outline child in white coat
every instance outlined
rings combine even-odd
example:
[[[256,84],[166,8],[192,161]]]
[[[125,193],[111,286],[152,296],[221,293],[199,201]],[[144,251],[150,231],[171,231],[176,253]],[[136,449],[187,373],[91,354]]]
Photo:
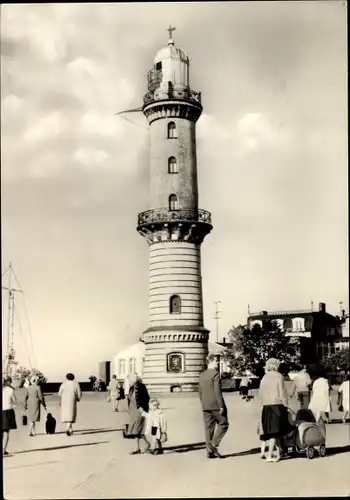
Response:
[[[149,413],[144,415],[146,419],[145,430],[145,436],[150,445],[148,452],[155,455],[159,455],[164,453],[162,445],[164,443],[167,441],[167,423],[163,412],[160,408],[160,402],[154,398],[150,400],[149,407]]]

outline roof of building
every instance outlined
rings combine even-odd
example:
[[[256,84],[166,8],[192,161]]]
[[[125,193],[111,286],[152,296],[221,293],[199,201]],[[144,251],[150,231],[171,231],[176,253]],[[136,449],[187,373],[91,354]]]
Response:
[[[277,318],[282,316],[291,315],[303,315],[310,314],[318,311],[314,311],[311,309],[300,309],[300,310],[278,311],[272,311],[270,312],[266,311],[262,311],[254,313],[250,313],[248,317],[250,319],[261,317],[271,317],[273,316]]]
[[[231,344],[233,343],[214,342],[209,340],[208,343],[208,349],[210,353],[215,354],[219,354],[225,349],[233,345]]]
[[[142,356],[145,350],[145,344],[140,341],[123,349],[116,353],[114,357],[121,358],[128,358],[133,357]]]
[[[308,309],[304,309],[300,310],[280,311],[273,311],[269,312],[267,311],[263,311],[255,313],[250,313],[248,317],[248,321],[251,320],[253,321],[256,320],[282,319],[287,317],[292,318],[298,318],[296,317],[304,318],[309,316],[318,317],[321,313],[324,317],[337,319],[337,317],[340,322],[342,320],[338,317],[325,311],[320,311]]]
[[[217,342],[215,343],[223,347],[227,348],[232,346],[234,344],[231,342]]]

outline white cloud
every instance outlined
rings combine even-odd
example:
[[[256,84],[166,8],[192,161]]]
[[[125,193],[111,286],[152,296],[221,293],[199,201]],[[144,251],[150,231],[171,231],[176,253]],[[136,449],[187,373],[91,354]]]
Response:
[[[66,67],[68,71],[74,75],[79,75],[84,78],[87,75],[95,77],[101,76],[102,71],[100,66],[96,62],[89,58],[85,57],[79,57],[68,63]]]
[[[52,113],[47,116],[40,119],[30,127],[27,130],[24,135],[24,140],[29,143],[36,143],[50,139],[57,136],[66,129],[66,125],[65,120],[61,113],[57,111]]]
[[[123,128],[120,120],[115,116],[111,115],[106,115],[100,112],[91,112],[89,111],[82,116],[81,121],[81,129],[83,133],[96,136],[97,135],[101,135],[109,137],[115,137],[118,133],[122,132]]]
[[[52,10],[50,5],[41,5],[38,10],[38,6],[23,6],[15,5],[14,8],[2,8],[2,17],[1,28],[3,35],[15,39],[22,39],[27,37],[30,39],[32,47],[38,56],[51,63],[55,62],[64,56],[66,52],[66,40],[63,32],[59,24],[57,24],[51,14]]]
[[[236,121],[228,118],[225,121],[214,116],[203,113],[201,118],[198,123],[198,139],[203,141],[203,146],[206,150],[210,150],[217,155],[223,156],[242,157],[258,151],[264,148],[268,148],[271,150],[286,149],[290,143],[291,133],[275,124],[266,116],[258,112],[248,112]]]
[[[23,104],[23,99],[22,99],[16,95],[13,94],[7,95],[3,101],[3,105],[2,112],[4,118],[7,114],[13,115],[11,114],[17,114],[20,110]]]
[[[105,162],[109,158],[109,154],[105,151],[92,148],[81,148],[76,151],[74,155],[74,159],[89,169],[101,164]]]
[[[264,147],[268,147],[274,149],[284,147],[288,145],[289,135],[286,131],[281,129],[282,128],[272,122],[269,118],[261,113],[256,112],[252,112],[246,114],[237,121],[237,133],[238,143],[240,147],[238,154],[242,155],[247,152],[254,152]]]

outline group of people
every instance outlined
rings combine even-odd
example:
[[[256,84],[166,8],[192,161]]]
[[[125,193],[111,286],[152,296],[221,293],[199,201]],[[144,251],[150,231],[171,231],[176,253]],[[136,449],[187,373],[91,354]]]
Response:
[[[23,407],[23,413],[24,421],[29,424],[28,433],[30,437],[36,436],[36,423],[40,422],[41,418],[41,406],[45,410],[48,420],[54,421],[55,420],[47,410],[46,403],[40,387],[38,377],[33,376],[26,383]],[[75,379],[74,373],[68,373],[65,380],[61,385],[58,392],[61,417],[61,422],[66,424],[66,435],[70,437],[73,433],[73,424],[76,420],[77,412],[77,403],[80,401],[82,394],[79,384]],[[2,421],[3,443],[3,456],[9,455],[7,449],[9,441],[10,431],[17,429],[16,415],[14,409],[17,403],[17,399],[13,385],[11,376],[4,375],[2,378]],[[47,425],[47,433],[51,433],[48,429]]]
[[[265,458],[267,462],[276,462],[281,458],[283,451],[283,438],[290,430],[288,415],[288,398],[296,394],[301,408],[309,408],[313,413],[317,423],[322,419],[328,423],[331,409],[329,384],[325,374],[320,372],[313,383],[304,366],[295,377],[294,392],[288,396],[284,376],[280,370],[280,361],[271,357],[265,364],[265,374],[260,383],[259,394],[261,412],[258,424],[258,431],[261,443],[261,458]],[[108,396],[112,404],[112,411],[118,411],[119,401],[127,400],[127,419],[123,436],[134,440],[136,445],[131,454],[150,453],[154,455],[163,454],[163,445],[167,440],[167,424],[165,416],[158,399],[150,397],[145,385],[137,374],[130,374],[124,385],[113,376],[108,388]],[[211,353],[207,358],[207,369],[199,376],[199,397],[202,409],[208,458],[221,458],[218,448],[229,427],[227,407],[222,392],[217,357]],[[73,435],[73,425],[77,416],[77,403],[81,400],[82,394],[80,387],[73,374],[68,373],[58,392],[60,400],[61,422],[65,423],[67,436]],[[4,455],[8,455],[7,449],[10,431],[17,428],[14,407],[16,399],[11,377],[3,375],[3,405],[2,409],[3,451]],[[26,391],[24,401],[24,409],[27,413],[30,436],[35,436],[35,427],[41,416],[41,405],[47,413],[45,399],[40,388],[37,377],[32,377]],[[349,415],[349,374],[338,389],[338,407],[343,413],[343,423]],[[142,451],[140,445],[141,441],[144,445]]]
[[[332,410],[331,398],[330,396],[331,388],[325,371],[321,369],[318,370],[317,377],[313,383],[304,365],[294,378],[294,389],[292,396],[296,393],[301,409],[308,408],[314,413],[317,422],[321,417],[327,423],[331,422],[330,413]],[[343,381],[338,388],[337,407],[343,413],[341,422],[346,423],[346,420],[349,415],[349,394],[350,390],[349,383],[349,374],[346,374]]]
[[[268,462],[278,462],[285,452],[283,445],[284,437],[292,430],[288,412],[288,401],[296,392],[301,409],[306,408],[312,411],[317,423],[324,422],[329,422],[329,414],[331,410],[331,401],[330,394],[331,388],[324,372],[320,370],[313,384],[305,367],[302,367],[296,377],[293,391],[289,396],[286,388],[284,375],[280,370],[281,362],[277,359],[269,358],[265,366],[265,374],[260,383],[259,392],[259,398],[261,406],[261,412],[258,424],[258,432],[261,444],[261,457]],[[202,405],[206,439],[207,458],[221,457],[218,447],[228,429],[227,408],[222,394],[218,369],[218,363],[214,355],[209,355],[207,359],[207,370],[200,375],[199,382],[199,394]],[[338,388],[338,409],[343,412],[342,420],[345,424],[349,411],[349,374]],[[246,389],[242,396],[247,398]],[[243,387],[248,388],[246,382]]]
[[[125,438],[134,439],[136,444],[135,449],[130,453],[133,455],[144,453],[149,453],[155,455],[160,455],[164,453],[162,444],[167,441],[167,424],[163,410],[161,409],[159,400],[155,398],[150,398],[148,391],[145,385],[137,374],[130,374],[127,381],[128,393],[127,399],[128,403],[128,416],[123,434]],[[144,441],[144,447],[141,451],[140,443]]]

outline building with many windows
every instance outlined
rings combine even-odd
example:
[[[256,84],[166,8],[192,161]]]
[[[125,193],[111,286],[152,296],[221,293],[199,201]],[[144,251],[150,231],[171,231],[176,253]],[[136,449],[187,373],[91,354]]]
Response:
[[[349,317],[343,310],[341,316],[335,316],[327,312],[325,303],[320,303],[318,310],[308,309],[270,312],[266,311],[262,311],[258,313],[250,313],[247,319],[247,324],[251,328],[256,324],[263,326],[264,322],[269,321],[276,321],[282,330],[288,335],[298,338],[300,347],[301,359],[302,363],[315,363],[326,357],[336,353],[349,345],[349,338],[344,336],[344,326]]]
[[[143,373],[143,367],[145,351],[145,344],[141,341],[122,350],[114,356],[113,361],[112,359],[111,373],[116,375],[118,380],[124,380],[129,374],[136,373],[142,377]]]

